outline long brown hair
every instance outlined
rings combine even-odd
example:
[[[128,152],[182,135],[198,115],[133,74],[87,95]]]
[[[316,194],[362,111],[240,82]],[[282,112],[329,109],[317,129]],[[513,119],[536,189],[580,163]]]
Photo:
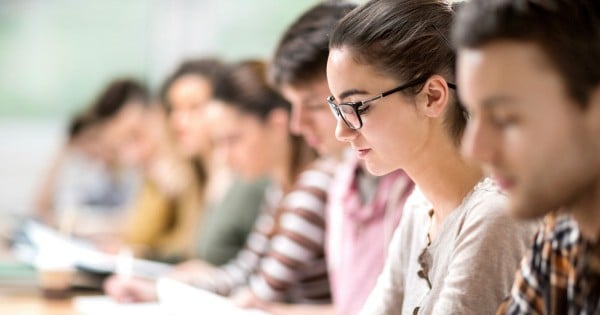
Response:
[[[159,96],[161,103],[169,113],[172,107],[168,98],[168,94],[171,87],[177,80],[185,76],[195,76],[204,79],[210,83],[214,89],[214,84],[219,72],[223,69],[224,65],[218,58],[202,58],[200,59],[192,59],[184,61],[163,83],[159,92]]]
[[[192,59],[182,62],[174,72],[168,76],[161,86],[158,96],[161,104],[168,115],[171,113],[172,104],[168,98],[169,91],[175,82],[179,79],[185,76],[195,76],[204,79],[211,85],[214,91],[215,81],[218,76],[219,72],[223,69],[224,65],[218,58],[206,57],[207,58]],[[202,157],[193,157],[190,161],[197,182],[200,190],[204,190],[207,184],[209,175],[207,163]]]
[[[117,116],[124,107],[135,101],[145,106],[150,106],[149,98],[149,94],[145,86],[137,80],[128,78],[124,78],[122,79],[117,79],[109,83],[101,92],[90,106],[88,110],[89,114],[99,121],[107,121]]]

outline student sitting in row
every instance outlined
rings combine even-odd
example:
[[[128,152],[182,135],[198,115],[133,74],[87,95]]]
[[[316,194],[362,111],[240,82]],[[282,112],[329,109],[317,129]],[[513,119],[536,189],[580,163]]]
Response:
[[[600,314],[600,210],[598,185],[600,166],[600,65],[600,2],[593,0],[509,0],[501,1],[471,0],[458,20],[454,36],[459,49],[458,78],[460,93],[471,115],[463,143],[463,150],[466,155],[482,163],[509,194],[508,211],[515,216],[526,219],[545,216],[544,224],[537,234],[532,248],[521,264],[508,300],[498,309],[498,314]]]
[[[514,272],[533,235],[534,225],[513,221],[505,213],[506,198],[495,183],[484,175],[479,167],[464,160],[460,153],[460,140],[468,117],[457,100],[454,70],[455,56],[448,39],[454,16],[453,8],[444,1],[396,0],[372,0],[357,8],[341,20],[331,35],[327,77],[332,95],[328,100],[338,120],[336,135],[338,139],[349,143],[371,172],[380,176],[402,167],[417,186],[407,202],[400,225],[391,243],[386,264],[378,282],[360,314],[492,314],[510,287]]]

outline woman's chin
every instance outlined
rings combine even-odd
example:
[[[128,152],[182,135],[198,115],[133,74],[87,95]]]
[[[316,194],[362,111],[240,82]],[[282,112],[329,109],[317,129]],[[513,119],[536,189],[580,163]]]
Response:
[[[396,169],[394,168],[393,168],[388,165],[382,165],[379,163],[367,159],[363,162],[366,168],[369,172],[370,173],[376,176],[382,176],[387,174],[390,173]]]

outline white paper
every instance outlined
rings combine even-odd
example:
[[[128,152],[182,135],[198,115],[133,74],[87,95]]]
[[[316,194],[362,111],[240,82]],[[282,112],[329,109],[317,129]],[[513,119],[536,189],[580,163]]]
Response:
[[[38,251],[38,255],[32,262],[35,266],[39,267],[47,262],[44,253],[49,253],[53,260],[59,260],[52,263],[66,265],[73,267],[80,267],[97,272],[114,273],[117,267],[118,256],[101,252],[94,248],[90,243],[80,240],[66,237],[50,227],[31,221],[25,225],[24,231]],[[137,259],[133,259],[131,271],[132,275],[150,279],[154,279],[166,273],[171,267],[166,264],[145,260]]]
[[[76,297],[73,302],[76,310],[82,315],[163,315],[170,315],[171,313],[166,311],[159,303],[136,303],[124,304],[118,303],[106,296],[90,296],[88,297]]]
[[[160,305],[172,315],[202,314],[215,315],[227,314],[228,315],[267,315],[267,313],[258,310],[244,309],[236,306],[227,299],[208,291],[195,288],[189,285],[167,278],[160,278],[157,282],[157,291]]]

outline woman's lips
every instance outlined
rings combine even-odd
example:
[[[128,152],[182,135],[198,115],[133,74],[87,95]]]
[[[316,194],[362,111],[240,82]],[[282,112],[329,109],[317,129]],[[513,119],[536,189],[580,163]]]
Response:
[[[372,150],[370,149],[357,149],[356,152],[357,152],[357,156],[362,159],[364,159],[368,153]]]

